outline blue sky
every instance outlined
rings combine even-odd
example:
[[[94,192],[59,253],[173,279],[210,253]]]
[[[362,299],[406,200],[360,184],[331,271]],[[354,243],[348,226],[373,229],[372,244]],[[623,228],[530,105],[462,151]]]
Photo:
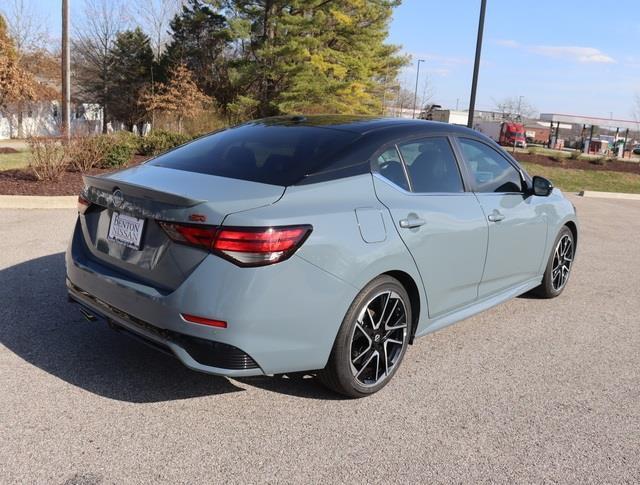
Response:
[[[483,50],[483,60],[480,73],[477,107],[491,109],[497,101],[509,97],[523,96],[538,112],[556,112],[597,116],[630,119],[635,92],[640,94],[640,0],[618,0],[610,4],[588,0],[540,0],[534,1],[488,0]],[[403,46],[403,51],[427,62],[421,66],[421,75],[426,71],[434,94],[432,101],[447,107],[468,106],[480,0],[404,0],[402,5],[396,9],[390,30],[390,42]],[[33,6],[46,22],[52,35],[59,36],[60,0],[23,0]],[[414,63],[402,72],[402,84],[413,91],[416,72]],[[82,0],[70,0],[76,22],[82,22]]]
[[[630,119],[634,95],[640,92],[640,0],[618,0],[610,4],[583,0],[550,0],[526,1],[488,0],[484,34],[483,53],[479,82],[477,106],[481,108],[493,108],[496,100],[521,95],[540,112],[555,112],[598,116]],[[434,91],[433,102],[454,108],[458,97],[462,106],[468,106],[479,11],[480,0],[405,0],[395,12],[390,32],[390,41],[403,46],[404,51],[427,62],[421,65],[421,75],[426,69]],[[403,82],[411,91],[414,87],[416,71],[413,64],[402,73]],[[619,12],[614,21],[614,12]]]

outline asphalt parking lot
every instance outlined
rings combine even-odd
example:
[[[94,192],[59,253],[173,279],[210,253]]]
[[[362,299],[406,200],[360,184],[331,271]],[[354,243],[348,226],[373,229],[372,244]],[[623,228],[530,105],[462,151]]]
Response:
[[[76,215],[70,210],[0,211],[0,483],[129,483],[165,481],[178,483],[269,482],[323,483],[332,482],[490,482],[640,483],[640,202],[573,197],[582,226],[573,276],[561,298],[543,301],[522,297],[415,342],[396,378],[381,393],[363,400],[342,400],[324,390],[311,378],[260,378],[229,380],[190,372],[174,360],[99,325],[86,323],[65,297],[63,253]]]

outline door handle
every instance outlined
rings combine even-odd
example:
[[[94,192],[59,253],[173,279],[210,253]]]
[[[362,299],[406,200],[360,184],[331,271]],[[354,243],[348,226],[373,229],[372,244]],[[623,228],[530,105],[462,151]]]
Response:
[[[505,216],[499,212],[497,211],[495,211],[495,212],[489,215],[488,216],[488,220],[492,222],[497,222],[501,221],[505,219]]]
[[[400,227],[403,228],[416,228],[426,224],[426,220],[419,218],[407,218],[405,219],[401,219],[399,222]]]

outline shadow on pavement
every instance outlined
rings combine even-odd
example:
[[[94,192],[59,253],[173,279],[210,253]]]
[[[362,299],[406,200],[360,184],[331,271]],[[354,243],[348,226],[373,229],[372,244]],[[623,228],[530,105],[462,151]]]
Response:
[[[135,340],[109,329],[104,321],[88,322],[82,317],[76,305],[68,302],[64,282],[65,277],[64,252],[23,262],[0,271],[0,343],[26,361],[55,376],[92,393],[116,400],[141,403],[175,400],[243,391],[229,379],[195,372],[184,367],[178,360],[154,350]],[[247,378],[237,382],[274,392],[308,398],[331,399],[336,397],[320,386],[315,380],[295,375],[289,376]]]

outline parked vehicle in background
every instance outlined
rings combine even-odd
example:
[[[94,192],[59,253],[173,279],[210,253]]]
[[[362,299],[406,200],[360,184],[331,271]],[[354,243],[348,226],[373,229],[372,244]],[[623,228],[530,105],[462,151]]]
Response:
[[[514,146],[522,148],[526,148],[525,130],[523,123],[493,121],[479,121],[474,124],[474,128],[498,143],[503,146]]]
[[[517,162],[490,139],[468,128],[428,121],[334,116],[312,117],[293,116],[260,120],[204,136],[138,166],[103,176],[85,176],[85,187],[78,201],[79,216],[66,257],[68,293],[89,320],[103,316],[114,327],[173,355],[193,370],[235,377],[313,371],[331,389],[354,398],[379,391],[394,376],[412,340],[534,289],[543,298],[559,296],[568,281],[579,233],[574,207],[546,178],[529,176]]]
[[[633,149],[633,153],[636,154],[640,155],[640,144],[636,145],[635,145]]]

